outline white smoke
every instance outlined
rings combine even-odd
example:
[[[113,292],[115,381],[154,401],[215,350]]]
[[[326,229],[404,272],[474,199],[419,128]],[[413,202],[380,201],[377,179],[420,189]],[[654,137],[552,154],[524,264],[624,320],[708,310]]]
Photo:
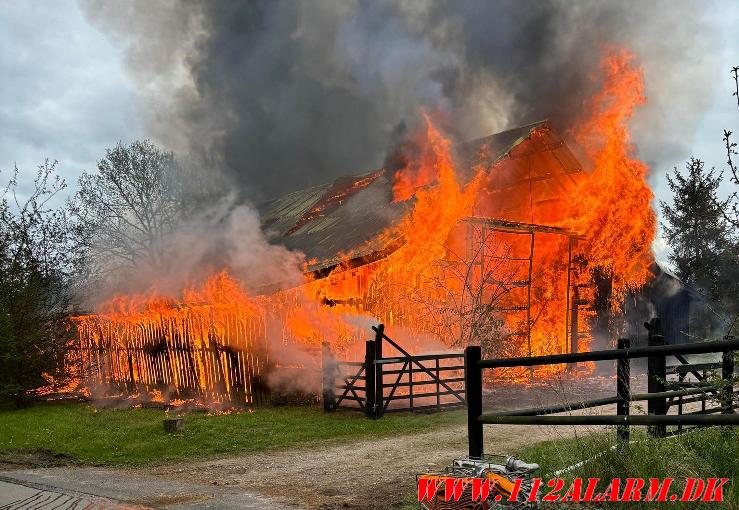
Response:
[[[305,257],[301,253],[270,243],[261,229],[259,215],[254,208],[246,204],[236,204],[234,196],[229,195],[211,204],[198,213],[179,223],[174,231],[164,239],[166,264],[155,266],[142,257],[130,267],[119,268],[107,284],[92,290],[97,291],[87,296],[87,301],[93,308],[113,295],[121,293],[135,294],[152,292],[175,299],[180,299],[184,288],[200,285],[209,276],[218,271],[225,270],[242,284],[247,294],[254,295],[273,291],[278,288],[290,288],[302,283],[306,280],[301,270]]]

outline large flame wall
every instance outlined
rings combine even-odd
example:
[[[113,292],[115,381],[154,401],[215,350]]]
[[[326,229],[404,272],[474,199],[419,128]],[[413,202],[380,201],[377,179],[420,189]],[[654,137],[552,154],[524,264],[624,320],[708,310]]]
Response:
[[[628,52],[614,51],[603,60],[603,89],[588,103],[582,120],[570,134],[577,143],[582,167],[560,139],[545,125],[514,145],[502,160],[486,161],[483,153],[463,178],[455,167],[451,145],[427,117],[426,129],[419,134],[419,156],[394,176],[393,195],[398,202],[410,199],[407,214],[382,237],[402,240],[402,246],[385,258],[356,268],[348,260],[323,279],[309,280],[303,286],[269,296],[249,297],[236,280],[223,273],[214,275],[201,288],[184,290],[182,296],[165,300],[157,295],[119,297],[106,304],[97,315],[78,318],[83,375],[100,385],[137,390],[160,388],[178,395],[196,394],[210,398],[253,401],[254,381],[263,374],[269,361],[301,364],[305,361],[293,353],[328,340],[337,356],[358,360],[371,323],[383,322],[397,331],[402,327],[407,350],[427,350],[431,337],[437,346],[458,349],[467,344],[483,343],[489,355],[536,355],[589,348],[589,322],[595,315],[598,282],[607,281],[606,308],[614,307],[625,292],[646,282],[655,227],[646,165],[634,157],[626,125],[636,106],[643,102],[641,72]]]

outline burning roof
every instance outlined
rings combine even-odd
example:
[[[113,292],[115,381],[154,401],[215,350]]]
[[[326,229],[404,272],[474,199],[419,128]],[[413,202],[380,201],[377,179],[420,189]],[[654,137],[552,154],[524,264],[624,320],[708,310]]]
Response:
[[[308,262],[307,271],[321,276],[342,262],[352,266],[358,266],[386,256],[402,245],[403,241],[392,227],[399,222],[413,202],[413,198],[405,201],[393,201],[393,176],[383,169],[368,173],[340,178],[333,182],[294,192],[265,203],[259,208],[264,228],[274,239],[289,248],[305,253]],[[455,147],[462,179],[472,177],[473,169],[481,166],[486,169],[492,186],[487,187],[487,194],[505,193],[507,199],[495,201],[493,196],[487,197],[486,204],[497,203],[496,208],[476,211],[477,215],[515,222],[532,223],[552,217],[551,210],[577,183],[582,173],[582,168],[562,139],[553,129],[547,120],[488,136]],[[542,207],[547,209],[547,215],[538,214]]]

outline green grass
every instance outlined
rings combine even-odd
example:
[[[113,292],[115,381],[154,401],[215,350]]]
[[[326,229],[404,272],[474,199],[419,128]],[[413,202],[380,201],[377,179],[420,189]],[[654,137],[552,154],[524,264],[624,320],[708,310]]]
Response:
[[[720,429],[711,428],[671,438],[651,439],[642,433],[632,435],[632,441],[627,450],[612,448],[615,444],[615,433],[611,431],[580,437],[543,442],[522,449],[517,455],[528,462],[538,462],[541,467],[540,478],[547,479],[556,471],[586,459],[592,459],[579,468],[563,476],[569,480],[575,477],[587,478],[594,477],[609,481],[614,478],[641,477],[674,478],[678,489],[672,489],[671,493],[680,492],[687,477],[705,478],[712,477],[737,479],[739,473],[739,439],[734,431],[725,436]],[[654,503],[605,503],[610,509],[644,507],[658,509],[739,508],[739,491],[731,486],[725,486],[724,495],[729,500],[722,503],[684,503],[676,502]]]
[[[268,407],[226,415],[209,416],[201,413],[185,414],[185,429],[182,434],[164,434],[162,423],[165,412],[151,409],[97,410],[87,405],[75,403],[42,403],[26,409],[0,411],[0,458],[12,459],[20,455],[39,452],[66,457],[70,461],[96,465],[109,464],[141,464],[246,452],[256,452],[327,440],[375,437],[412,433],[446,425],[463,423],[467,417],[460,411],[431,414],[393,413],[372,422],[359,413],[349,412],[324,413],[319,407]]]

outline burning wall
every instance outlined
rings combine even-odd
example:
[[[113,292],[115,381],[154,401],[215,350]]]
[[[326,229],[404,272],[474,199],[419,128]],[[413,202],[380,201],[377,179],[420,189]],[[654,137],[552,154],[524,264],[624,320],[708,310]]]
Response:
[[[368,337],[368,324],[379,321],[406,332],[405,342],[410,351],[424,349],[425,340],[432,337],[449,349],[480,341],[492,355],[541,354],[589,348],[589,321],[595,316],[598,297],[608,308],[616,306],[625,290],[646,282],[655,220],[649,204],[652,196],[645,181],[647,167],[633,156],[626,124],[635,107],[642,102],[641,73],[627,52],[613,52],[604,62],[604,86],[587,106],[585,118],[569,134],[578,144],[582,165],[548,123],[540,122],[453,148],[428,117],[425,128],[412,143],[413,151],[394,172],[381,170],[293,193],[264,205],[261,211],[264,229],[283,245],[306,253],[306,284],[293,289],[265,288],[257,295],[248,295],[236,280],[223,273],[213,275],[201,289],[186,289],[181,296],[163,301],[160,296],[123,296],[108,303],[97,315],[78,318],[83,375],[105,385],[113,383],[138,391],[167,390],[179,398],[188,395],[253,401],[253,383],[268,364],[311,364],[311,356],[295,356],[329,340],[338,356],[358,357],[358,341]],[[605,281],[609,296],[598,296],[599,284]]]

